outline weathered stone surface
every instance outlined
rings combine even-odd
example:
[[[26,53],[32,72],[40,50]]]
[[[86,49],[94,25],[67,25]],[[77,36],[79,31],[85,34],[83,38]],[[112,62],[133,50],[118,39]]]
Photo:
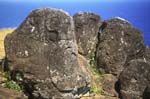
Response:
[[[2,66],[4,66],[4,62],[3,59],[0,59],[0,71],[2,71],[4,67]]]
[[[149,61],[150,63],[150,47],[148,47],[147,46],[146,51],[144,59],[145,61]]]
[[[7,36],[5,40],[5,44],[6,56],[10,62],[9,64],[12,75],[16,75],[16,73],[23,73],[22,81],[26,88],[27,93],[29,94],[30,98],[42,98],[47,99],[51,98],[58,99],[73,99],[75,95],[78,95],[78,88],[86,87],[90,83],[90,79],[87,73],[82,70],[79,64],[78,59],[78,51],[76,43],[74,29],[74,25],[72,17],[65,12],[61,10],[50,8],[44,8],[40,9],[37,9],[31,12],[31,13],[21,25],[11,34]]]
[[[103,95],[113,97],[118,97],[118,94],[115,89],[115,84],[117,81],[118,80],[116,76],[114,76],[111,74],[105,74],[100,77],[100,82],[98,82],[102,84],[101,85],[103,91]]]
[[[142,99],[142,97],[144,93],[145,88],[149,86],[150,86],[150,63],[140,59],[135,59],[137,60],[131,60],[128,64],[126,68],[124,69],[120,75],[119,79],[121,86],[121,90],[120,92],[122,99]]]
[[[90,82],[91,75],[92,75],[89,68],[90,67],[87,59],[83,56],[79,54],[78,55],[78,60],[80,67],[80,69],[84,72],[86,72],[84,73],[89,75],[84,75],[88,78],[87,81],[89,79]]]
[[[24,93],[13,91],[15,90],[12,90],[0,87],[0,99],[28,99],[22,94]]]
[[[134,94],[133,93],[121,90],[121,99],[143,99],[141,97],[137,96]]]
[[[86,57],[87,58],[88,58],[91,52],[95,50],[97,41],[97,37],[100,24],[100,16],[97,15],[93,13],[85,12],[79,12],[73,16],[75,25],[75,32],[78,46],[79,50],[79,54],[80,54]]]
[[[117,75],[123,70],[124,66],[125,63],[132,59],[137,59],[135,58],[143,57],[145,51],[145,47],[142,34],[139,30],[132,26],[130,23],[123,19],[116,17],[118,18],[114,18],[104,21],[101,27],[100,28],[99,41],[98,43],[96,55],[97,59],[96,58],[97,63],[97,67],[98,67],[100,72],[103,73],[110,73],[116,75]]]
[[[150,99],[150,87],[147,86],[144,90],[143,97],[143,99]]]
[[[29,99],[74,99],[82,97],[81,99],[117,99],[118,94],[115,92],[118,92],[121,99],[149,99],[150,91],[150,49],[145,47],[142,34],[139,30],[132,26],[130,23],[123,19],[118,17],[107,20],[102,23],[99,21],[101,20],[99,16],[93,13],[85,12],[80,12],[76,14],[72,17],[62,10],[50,8],[43,8],[41,9],[37,9],[31,12],[31,13],[25,20],[13,33],[8,35],[5,39],[5,45],[6,57],[8,64],[12,79],[19,83],[23,85],[25,89],[24,91]],[[85,94],[91,96],[87,93],[90,89],[90,85],[91,77],[92,75],[92,82],[96,83],[96,87],[100,89],[100,93],[104,95],[102,96],[81,97]],[[89,70],[89,60],[92,60],[92,64],[93,66],[95,61],[98,69],[102,74],[95,77]],[[1,91],[0,87],[0,98],[2,97],[6,98],[7,92]],[[5,59],[4,62],[0,62],[1,67],[4,68],[2,64],[7,61]],[[0,83],[4,81],[3,79],[0,79]]]

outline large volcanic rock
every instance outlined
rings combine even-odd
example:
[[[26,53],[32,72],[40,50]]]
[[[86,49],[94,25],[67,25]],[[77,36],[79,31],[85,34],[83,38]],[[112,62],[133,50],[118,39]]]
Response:
[[[140,59],[135,59],[137,60],[132,60],[128,63],[126,68],[121,73],[119,79],[121,85],[120,88],[121,86],[120,94],[122,98],[123,99],[142,99],[142,97],[142,96],[145,97],[149,97],[150,89],[148,89],[150,85],[150,63]],[[144,99],[150,99],[148,98],[143,98]]]
[[[101,83],[100,87],[101,85],[103,91],[102,93],[104,94],[102,95],[114,97],[118,97],[118,94],[115,89],[115,84],[118,80],[114,75],[110,74],[104,74],[106,75],[102,75],[99,79],[99,83]]]
[[[150,86],[148,86],[144,89],[143,98],[144,99],[150,99]]]
[[[99,41],[97,45],[96,57],[97,65],[98,68],[101,73],[110,73],[114,75],[118,75],[123,69],[124,64],[129,61],[129,60],[134,59],[141,57],[143,57],[145,51],[145,47],[142,34],[139,30],[134,27],[128,22],[125,20],[118,17],[117,17],[115,18],[114,18],[104,21],[101,27],[100,28]]]
[[[74,25],[72,17],[65,12],[61,10],[49,8],[43,8],[32,11],[30,15],[26,19],[14,32],[6,37],[5,42],[6,57],[8,58],[9,62],[10,70],[12,71],[12,75],[18,75],[15,73],[21,73],[22,81],[25,86],[27,92],[31,98],[50,99],[50,98],[57,99],[70,99],[74,98],[74,96],[79,94],[78,89],[86,88],[90,80],[90,79],[86,71],[85,73],[86,68],[81,68],[78,61],[78,51],[75,38],[74,29]]]
[[[96,47],[97,39],[98,32],[100,24],[100,16],[97,15],[93,13],[85,12],[79,12],[77,13],[73,16],[75,25],[75,32],[78,46],[79,50],[79,54],[80,54],[86,57],[86,58],[90,58],[89,57],[92,51],[94,51]]]
[[[144,59],[145,61],[149,61],[150,63],[150,47],[148,47],[147,46],[146,51]]]

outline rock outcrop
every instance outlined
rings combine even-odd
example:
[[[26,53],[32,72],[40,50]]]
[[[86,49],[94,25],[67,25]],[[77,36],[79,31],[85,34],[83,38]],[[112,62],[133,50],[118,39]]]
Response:
[[[146,51],[144,59],[145,61],[149,61],[150,63],[150,47],[148,47],[147,46]]]
[[[80,54],[86,57],[87,58],[89,58],[91,53],[91,52],[96,50],[97,38],[98,33],[100,24],[100,16],[97,15],[93,13],[85,12],[80,12],[78,13],[77,13],[73,16],[75,25],[75,32],[78,46],[79,54]]]
[[[139,30],[132,26],[130,23],[123,19],[117,17],[115,18],[114,18],[104,21],[101,27],[100,28],[99,41],[97,45],[96,58],[97,63],[97,67],[102,74],[109,73],[113,74],[114,75],[119,75],[119,73],[123,70],[124,66],[124,64],[130,60],[138,58],[143,56],[145,51],[145,47],[142,34]]]
[[[5,44],[6,56],[10,62],[9,65],[13,76],[19,73],[23,74],[22,81],[27,89],[31,88],[33,90],[26,90],[30,97],[35,98],[48,98],[70,99],[75,98],[76,95],[81,94],[78,91],[79,87],[82,91],[82,88],[87,87],[90,82],[90,78],[87,73],[83,71],[78,61],[78,49],[76,43],[73,18],[65,12],[61,10],[49,8],[43,8],[32,11],[30,15],[26,19],[13,33],[7,36],[5,40]],[[85,67],[88,68],[88,66]]]
[[[148,59],[149,55],[148,54],[146,58],[146,53],[148,53],[148,49],[146,50],[144,43],[142,34],[139,30],[134,27],[127,21],[121,18],[117,17],[104,21],[100,28],[99,37],[98,36],[99,41],[97,45],[96,56],[97,67],[99,71],[103,74],[110,74],[114,75],[110,81],[106,81],[111,83],[112,84],[107,83],[109,84],[104,83],[103,86],[105,88],[106,92],[112,95],[115,93],[114,89],[120,94],[118,96],[122,99],[141,99],[137,97],[139,97],[143,94],[144,90],[147,86],[150,86],[146,83],[150,83],[148,78],[144,78],[144,77],[148,77],[148,73],[144,73],[146,71],[140,72],[141,67],[140,69],[141,64],[139,67],[140,62],[139,61],[135,62],[138,64],[132,64],[128,65],[130,61],[134,61],[135,59],[139,59],[143,62],[146,62],[141,65],[145,65],[145,70],[148,70],[149,66]],[[132,86],[132,82],[129,81],[134,79],[134,73],[136,76],[136,80],[138,77],[138,81],[135,81]],[[112,90],[109,90],[109,86],[114,86],[114,88],[110,88]],[[103,83],[107,77],[103,77],[106,78],[100,83]],[[119,78],[121,79],[117,81],[118,77]],[[142,76],[140,79],[140,75]],[[137,92],[135,91],[139,91],[139,93]],[[146,79],[145,80],[145,81],[142,80]]]
[[[32,11],[22,24],[11,34],[7,35],[5,39],[5,45],[6,57],[4,61],[7,62],[7,70],[9,70],[11,74],[11,79],[15,81],[20,85],[24,86],[24,92],[28,97],[30,99],[77,99],[81,97],[83,99],[85,98],[81,96],[86,96],[91,90],[93,87],[93,92],[99,92],[100,96],[93,96],[89,97],[89,99],[93,98],[98,99],[118,99],[116,98],[125,99],[149,99],[150,89],[150,49],[145,47],[142,34],[139,30],[134,27],[127,21],[123,19],[118,17],[114,18],[101,22],[101,17],[93,13],[85,12],[80,12],[76,14],[72,17],[69,14],[62,10],[51,8],[40,8]],[[91,86],[94,82],[95,86]]]
[[[144,89],[145,91],[146,87],[150,86],[150,63],[140,59],[135,59],[137,60],[131,60],[128,64],[127,66],[120,75],[119,80],[121,85],[121,89],[120,93],[122,98],[120,99],[142,99],[143,93],[144,95]]]
[[[143,96],[142,94],[143,99],[150,99],[150,87],[147,86],[144,90]]]
[[[114,75],[110,74],[104,74],[106,75],[102,75],[99,79],[99,83],[102,83],[100,85],[102,88],[102,92],[104,96],[117,97],[118,97],[118,94],[115,89],[115,84],[118,80]]]

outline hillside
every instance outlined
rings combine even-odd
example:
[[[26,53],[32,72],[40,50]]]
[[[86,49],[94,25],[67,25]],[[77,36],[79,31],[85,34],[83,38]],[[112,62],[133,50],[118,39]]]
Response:
[[[2,28],[4,29],[0,29],[0,59],[4,57],[5,56],[4,47],[4,39],[7,34],[12,32],[16,29],[14,28]]]

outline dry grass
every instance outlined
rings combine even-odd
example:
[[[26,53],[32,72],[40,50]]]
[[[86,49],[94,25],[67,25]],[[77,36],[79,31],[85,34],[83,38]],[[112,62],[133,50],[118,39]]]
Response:
[[[0,29],[0,58],[3,58],[5,56],[4,45],[4,40],[6,36],[8,33],[12,33],[15,29],[16,28],[2,28],[4,29]]]

